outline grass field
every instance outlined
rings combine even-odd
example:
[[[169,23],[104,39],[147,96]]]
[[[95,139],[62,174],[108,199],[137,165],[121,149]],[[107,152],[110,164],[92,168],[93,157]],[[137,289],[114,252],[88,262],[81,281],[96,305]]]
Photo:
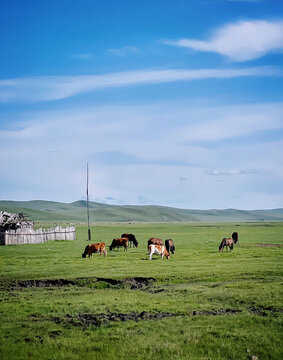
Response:
[[[87,228],[83,226],[77,228],[77,241],[58,241],[41,244],[0,247],[0,359],[257,359],[283,359],[282,342],[282,285],[283,223],[257,223],[203,224],[165,223],[160,224],[111,224],[97,225],[92,228],[92,242],[105,241],[109,246],[112,239],[126,232],[134,233],[139,241],[139,248],[109,252],[105,259],[95,255],[91,258],[82,259],[81,254],[87,244]],[[152,236],[174,239],[177,253],[168,260],[156,257],[149,262],[146,247],[147,239]],[[218,246],[222,238],[229,235],[234,231],[239,231],[240,245],[231,252],[218,253]]]

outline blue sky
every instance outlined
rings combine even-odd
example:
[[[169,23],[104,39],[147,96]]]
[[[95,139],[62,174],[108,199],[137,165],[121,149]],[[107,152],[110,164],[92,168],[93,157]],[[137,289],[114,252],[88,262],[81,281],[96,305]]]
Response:
[[[3,1],[0,6],[0,43],[1,47],[0,68],[0,200],[28,200],[39,199],[70,202],[85,198],[86,176],[86,164],[89,163],[91,200],[112,204],[154,204],[184,208],[206,209],[215,208],[263,209],[283,207],[283,167],[282,163],[283,127],[283,0],[188,0],[136,1],[92,0]]]

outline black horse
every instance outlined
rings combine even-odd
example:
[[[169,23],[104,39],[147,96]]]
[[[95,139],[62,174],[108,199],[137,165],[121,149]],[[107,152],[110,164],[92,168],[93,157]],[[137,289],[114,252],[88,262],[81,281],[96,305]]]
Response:
[[[126,233],[125,233],[121,235],[121,238],[128,238],[130,246],[131,247],[132,247],[132,243],[133,243],[133,247],[138,247],[138,241],[136,239],[135,235]]]
[[[237,241],[239,246],[239,239],[238,232],[233,232],[232,234],[232,238],[234,242],[234,244],[237,244]]]
[[[170,255],[170,251],[172,255],[173,254],[175,253],[175,246],[172,239],[169,239],[165,240],[165,245],[166,249]]]

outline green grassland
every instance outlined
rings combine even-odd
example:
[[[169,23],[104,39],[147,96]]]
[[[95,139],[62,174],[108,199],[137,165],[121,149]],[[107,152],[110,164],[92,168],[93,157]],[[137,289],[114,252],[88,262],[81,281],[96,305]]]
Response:
[[[98,224],[92,227],[92,242],[105,241],[109,246],[112,239],[126,232],[135,233],[140,247],[109,252],[105,259],[97,254],[90,258],[82,259],[81,254],[88,243],[86,226],[77,226],[77,241],[51,241],[47,243],[0,247],[0,359],[217,359],[250,359],[255,356],[259,359],[283,359],[282,340],[282,282],[283,222],[257,223],[216,223]],[[147,240],[151,236],[174,239],[177,253],[168,260],[155,256],[152,261],[148,261]],[[240,244],[231,252],[218,253],[218,247],[222,238],[230,235],[234,231],[239,231]],[[42,280],[46,287],[32,286],[39,284],[30,280]],[[141,277],[152,279],[134,286]],[[102,320],[97,322],[100,315]]]

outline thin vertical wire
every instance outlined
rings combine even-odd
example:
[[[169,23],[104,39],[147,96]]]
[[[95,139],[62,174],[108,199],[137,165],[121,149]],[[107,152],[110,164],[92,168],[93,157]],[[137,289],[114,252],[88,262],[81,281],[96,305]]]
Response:
[[[86,190],[87,200],[87,209],[88,225],[88,239],[90,242],[91,238],[90,226],[89,219],[89,200],[88,185],[88,180],[89,176],[88,171],[88,162],[87,165],[87,186]]]

